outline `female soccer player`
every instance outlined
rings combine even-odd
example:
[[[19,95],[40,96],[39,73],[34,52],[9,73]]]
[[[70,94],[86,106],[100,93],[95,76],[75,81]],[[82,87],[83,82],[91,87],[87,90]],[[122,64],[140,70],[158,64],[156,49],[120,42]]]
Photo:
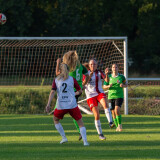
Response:
[[[113,127],[112,116],[110,110],[107,105],[106,96],[102,88],[102,80],[100,79],[103,79],[107,81],[107,76],[101,71],[97,70],[97,61],[93,59],[92,58],[89,62],[89,66],[90,70],[88,71],[89,75],[89,79],[88,82],[85,86],[85,91],[87,99],[88,106],[89,106],[94,115],[95,119],[95,124],[97,131],[99,135],[99,139],[101,140],[105,140],[106,138],[103,134],[102,132],[100,120],[100,116],[98,106],[98,101],[103,106],[105,113],[106,116],[110,125],[110,127]]]
[[[50,105],[53,98],[56,90],[57,90],[57,107],[54,112],[53,120],[54,120],[55,127],[58,131],[62,137],[60,144],[64,143],[68,141],[65,135],[65,133],[61,124],[59,121],[60,119],[64,119],[63,118],[66,113],[69,113],[77,122],[79,126],[83,141],[85,146],[89,145],[87,141],[86,133],[86,129],[84,126],[82,119],[81,113],[77,105],[75,95],[79,95],[83,92],[82,91],[76,80],[73,77],[69,76],[69,70],[67,65],[63,63],[60,67],[60,73],[57,78],[53,81],[52,88],[49,98],[48,103],[46,107],[46,111],[49,112],[50,110]],[[74,92],[74,87],[76,90],[76,92]]]
[[[124,75],[118,73],[118,66],[117,64],[113,64],[112,67],[112,74],[109,75],[109,82],[104,82],[103,88],[105,89],[109,89],[108,95],[109,105],[110,109],[111,109],[114,122],[117,128],[116,127],[116,131],[122,131],[121,117],[120,110],[121,106],[123,102],[124,95],[123,94],[123,88],[127,87],[126,79],[125,79]]]
[[[70,51],[66,53],[65,53],[63,57],[63,62],[69,66],[69,75],[76,79],[81,88],[82,90],[83,88],[83,86],[84,84],[85,85],[89,78],[88,71],[80,62],[78,56],[77,52],[75,51]],[[60,73],[59,70],[59,66],[61,61],[59,58],[57,61],[56,71],[56,75],[58,75]],[[81,136],[79,127],[76,121],[73,119],[75,125],[80,135],[79,138],[80,141],[82,137]],[[82,75],[83,73],[86,77],[86,78],[83,82],[83,84],[82,86]],[[78,99],[80,95],[76,95],[75,98],[76,96],[76,100],[78,103]]]

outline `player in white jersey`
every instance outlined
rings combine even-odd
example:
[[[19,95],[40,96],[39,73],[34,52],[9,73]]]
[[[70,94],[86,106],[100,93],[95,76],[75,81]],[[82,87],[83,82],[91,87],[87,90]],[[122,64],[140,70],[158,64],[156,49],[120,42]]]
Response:
[[[57,107],[54,112],[53,120],[54,120],[55,127],[58,131],[62,137],[61,144],[66,142],[68,141],[65,135],[65,133],[61,124],[59,121],[60,119],[64,119],[63,118],[66,113],[69,113],[77,122],[79,126],[83,141],[85,146],[89,145],[87,141],[86,133],[86,129],[84,125],[82,120],[82,116],[77,104],[76,100],[75,95],[78,95],[82,93],[82,91],[76,80],[73,77],[69,76],[69,70],[67,65],[65,64],[61,64],[60,69],[60,73],[58,77],[54,80],[52,86],[52,90],[51,90],[47,106],[46,107],[46,111],[49,112],[50,110],[50,105],[53,98],[56,90],[57,90]],[[76,92],[74,92],[74,87],[76,90]]]
[[[108,120],[109,124],[112,129],[113,125],[113,124],[111,112],[109,108],[108,107],[106,96],[102,88],[102,80],[100,79],[105,79],[103,80],[108,81],[108,76],[105,75],[102,71],[98,70],[97,69],[97,61],[93,59],[89,61],[89,66],[90,70],[88,71],[89,75],[89,80],[87,84],[85,86],[85,91],[87,99],[88,106],[89,106],[94,115],[95,119],[95,124],[97,131],[99,135],[99,139],[101,140],[105,140],[107,138],[103,135],[101,127],[99,111],[98,106],[98,102],[103,106],[105,113],[106,116]]]

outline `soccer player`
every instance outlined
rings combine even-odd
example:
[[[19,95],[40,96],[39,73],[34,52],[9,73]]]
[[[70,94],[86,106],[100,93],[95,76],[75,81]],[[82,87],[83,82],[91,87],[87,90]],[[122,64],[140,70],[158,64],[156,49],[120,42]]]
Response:
[[[117,64],[113,64],[112,67],[112,74],[109,75],[109,82],[104,81],[103,89],[109,89],[108,92],[108,94],[109,106],[112,112],[113,119],[116,126],[116,131],[122,131],[121,117],[120,110],[121,106],[123,102],[124,95],[123,94],[123,88],[127,87],[126,79],[125,79],[124,75],[118,73],[118,66]]]
[[[80,62],[78,56],[77,52],[75,51],[70,51],[66,53],[65,53],[63,57],[63,62],[69,66],[69,75],[76,79],[76,80],[80,86],[82,90],[84,85],[85,85],[89,78],[88,71]],[[57,62],[56,70],[56,74],[57,76],[60,72],[59,73],[59,68],[61,60],[62,59],[58,59]],[[79,140],[83,139],[82,138],[82,136],[81,136],[79,127],[76,121],[73,119],[75,125],[80,135],[79,136]],[[86,77],[83,82],[83,86],[82,83],[82,73]],[[75,98],[76,96],[76,100],[78,103],[78,99],[80,95],[76,95]]]
[[[87,141],[86,132],[86,128],[85,128],[82,120],[82,116],[77,104],[76,100],[75,95],[79,96],[82,92],[82,91],[76,80],[73,77],[69,76],[69,70],[67,65],[63,63],[62,63],[60,67],[60,73],[57,78],[53,81],[52,88],[51,92],[50,93],[48,103],[46,107],[46,111],[49,112],[50,110],[50,105],[53,98],[56,90],[57,90],[57,107],[54,112],[53,120],[54,120],[55,127],[58,131],[62,137],[60,144],[62,144],[68,141],[65,135],[65,133],[61,124],[59,121],[60,119],[64,119],[63,118],[66,113],[68,113],[76,120],[78,125],[79,125],[80,131],[80,133],[82,136],[83,141],[85,146],[89,145]],[[74,87],[76,90],[76,92],[74,92]]]
[[[89,106],[94,115],[95,119],[95,126],[99,135],[99,139],[101,140],[105,140],[107,138],[103,135],[100,120],[100,116],[98,106],[98,102],[103,106],[105,113],[106,116],[108,120],[109,124],[112,129],[113,126],[112,117],[110,109],[108,108],[106,96],[102,88],[102,79],[108,81],[108,77],[102,72],[103,71],[97,70],[97,65],[98,65],[96,60],[92,59],[89,62],[89,66],[90,70],[88,71],[89,75],[89,79],[87,84],[85,86],[85,92],[87,99],[88,106]]]

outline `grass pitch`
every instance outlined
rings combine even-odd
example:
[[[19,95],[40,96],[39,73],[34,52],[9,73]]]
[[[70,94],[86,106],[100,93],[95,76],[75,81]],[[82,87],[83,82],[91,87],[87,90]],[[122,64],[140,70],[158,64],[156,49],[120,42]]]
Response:
[[[65,144],[60,145],[59,143],[61,139],[60,135],[56,130],[53,124],[52,116],[38,115],[0,115],[0,160],[33,160],[31,159],[40,160],[52,160],[50,159],[58,160],[88,160],[86,159],[95,160],[107,160],[105,159],[114,160],[112,159],[121,160],[135,160],[139,159],[144,160],[148,159],[151,160],[158,160],[160,157],[160,116],[148,116],[130,115],[122,117],[124,132],[116,132],[115,129],[110,129],[108,125],[107,121],[104,115],[101,115],[101,120],[103,133],[107,137],[106,141],[99,141],[97,133],[94,124],[94,119],[92,115],[83,115],[83,120],[85,124],[87,131],[87,136],[90,146],[84,148],[82,141],[78,141],[79,136],[76,130],[71,117],[66,115],[61,122],[62,124],[69,142]]]

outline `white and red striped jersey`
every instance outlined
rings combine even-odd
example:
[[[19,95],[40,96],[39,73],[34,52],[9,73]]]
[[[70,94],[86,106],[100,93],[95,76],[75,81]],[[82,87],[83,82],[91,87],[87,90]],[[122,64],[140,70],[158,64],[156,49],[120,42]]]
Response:
[[[64,80],[60,79],[61,80],[57,80],[57,78],[53,81],[52,88],[52,90],[57,90],[57,105],[56,103],[57,109],[61,110],[64,109],[71,109],[77,107],[77,104],[75,96],[74,87],[78,92],[81,89],[79,85],[75,79],[73,77],[69,76],[68,79]]]
[[[96,96],[100,93],[104,93],[103,89],[102,88],[102,79],[106,78],[105,77],[105,74],[101,71],[100,70],[96,70],[93,74],[90,80],[85,86],[85,90],[86,98],[88,99]],[[88,74],[90,74],[90,71],[88,71]]]

